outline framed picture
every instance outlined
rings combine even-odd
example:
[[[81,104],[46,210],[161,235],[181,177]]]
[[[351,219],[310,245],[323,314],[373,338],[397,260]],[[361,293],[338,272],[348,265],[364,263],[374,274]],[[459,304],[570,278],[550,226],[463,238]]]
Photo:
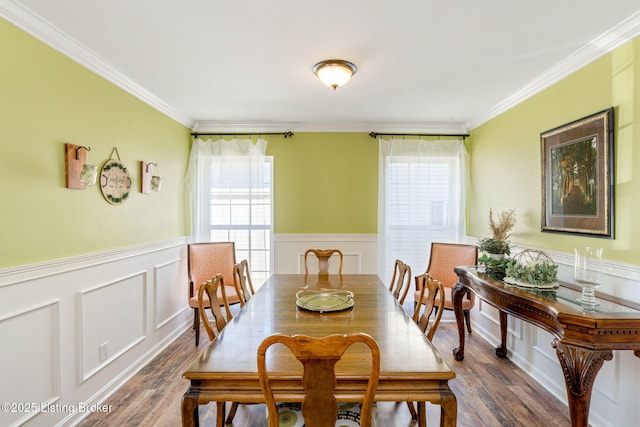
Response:
[[[613,107],[548,131],[541,133],[542,197],[542,224],[541,228],[543,232],[561,232],[607,238],[613,238],[613,169]]]

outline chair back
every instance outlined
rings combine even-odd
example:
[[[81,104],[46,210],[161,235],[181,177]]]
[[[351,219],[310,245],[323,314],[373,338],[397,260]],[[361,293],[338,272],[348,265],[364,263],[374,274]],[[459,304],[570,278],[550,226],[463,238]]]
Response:
[[[304,253],[305,274],[309,274],[308,263],[308,255],[313,254],[318,260],[318,274],[329,274],[329,260],[333,254],[337,254],[339,258],[339,265],[338,274],[342,274],[343,260],[343,254],[340,250],[336,249],[328,249],[324,250],[320,249],[309,249]]]
[[[240,262],[235,264],[233,268],[233,279],[236,292],[239,297],[241,306],[244,306],[248,300],[252,297],[255,292],[252,282],[248,265],[248,261],[245,259]]]
[[[204,282],[209,280],[219,273],[228,281],[227,296],[233,302],[237,302],[232,283],[233,271],[233,267],[236,262],[235,253],[235,246],[234,242],[207,242],[205,243],[193,243],[188,245],[187,257],[188,265],[189,289],[189,299],[197,294],[199,286]]]
[[[440,322],[444,308],[444,288],[441,282],[434,280],[429,274],[425,273],[415,277],[416,287],[421,290],[419,298],[416,303],[413,319],[417,324],[422,332],[426,334],[428,339],[432,341],[437,328]],[[430,327],[431,314],[435,312],[435,317]]]
[[[397,259],[394,265],[394,270],[389,289],[402,306],[404,303],[405,299],[410,287],[411,277],[412,275],[410,266],[402,261]]]
[[[346,350],[353,344],[359,342],[366,344],[371,352],[371,368],[366,391],[362,400],[361,426],[371,427],[371,413],[379,379],[380,363],[380,353],[377,343],[370,335],[363,333],[352,333],[344,335],[331,335],[321,338],[316,338],[300,335],[291,336],[282,334],[278,334],[267,337],[261,344],[258,350],[257,357],[259,379],[266,402],[269,420],[269,427],[279,427],[279,419],[278,412],[266,365],[266,352],[269,347],[277,343],[283,344],[290,349],[303,366],[302,384],[305,391],[305,396],[302,402],[302,412],[305,425],[316,427],[334,427],[338,414],[338,403],[334,394],[337,382],[334,368]]]
[[[227,319],[231,319],[231,313],[229,305],[227,301],[224,283],[224,279],[221,274],[217,274],[212,279],[201,284],[198,290],[199,313],[203,324],[211,342],[223,329],[227,323]],[[209,321],[206,311],[207,304],[215,320],[217,334],[213,329]],[[227,317],[225,318],[220,309],[220,305],[224,305]],[[218,292],[222,293],[222,302],[218,298]]]
[[[477,246],[465,244],[443,243],[432,242],[428,267],[426,272],[433,278],[441,282],[445,288],[452,288],[458,281],[458,277],[453,268],[462,265],[476,265],[478,256]]]

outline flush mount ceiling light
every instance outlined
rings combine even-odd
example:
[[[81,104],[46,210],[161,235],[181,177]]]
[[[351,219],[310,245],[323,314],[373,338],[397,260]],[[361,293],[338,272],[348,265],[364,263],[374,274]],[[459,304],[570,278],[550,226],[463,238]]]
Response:
[[[357,68],[353,63],[343,60],[332,59],[330,60],[326,60],[319,62],[313,66],[313,71],[324,84],[335,89],[342,86],[347,83],[357,70]]]

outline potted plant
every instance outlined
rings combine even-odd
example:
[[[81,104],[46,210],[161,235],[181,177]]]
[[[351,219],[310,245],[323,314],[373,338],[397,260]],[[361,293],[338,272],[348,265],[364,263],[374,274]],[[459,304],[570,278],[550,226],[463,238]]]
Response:
[[[492,256],[493,255],[510,255],[510,250],[508,242],[500,240],[493,238],[484,238],[478,241],[478,246],[479,250],[487,255],[492,258],[500,258],[502,257]]]

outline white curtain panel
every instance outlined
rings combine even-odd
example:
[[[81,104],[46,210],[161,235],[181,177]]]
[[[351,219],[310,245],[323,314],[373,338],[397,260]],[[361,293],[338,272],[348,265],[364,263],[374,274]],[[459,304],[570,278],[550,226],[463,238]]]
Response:
[[[212,190],[224,188],[229,189],[243,188],[259,192],[265,184],[264,179],[264,166],[267,141],[261,138],[254,143],[249,139],[233,139],[229,141],[222,139],[217,140],[196,138],[193,142],[187,174],[188,193],[190,198],[190,211],[192,242],[211,241],[211,210]],[[234,219],[232,212],[215,213],[218,215],[229,215],[231,227]],[[218,199],[224,195],[216,194]],[[228,206],[233,205],[231,200]]]
[[[379,192],[378,215],[378,274],[386,283],[390,281],[395,260],[400,259],[411,266],[414,275],[423,273],[427,267],[431,242],[461,242],[465,234],[465,188],[468,160],[464,143],[460,140],[443,140],[429,141],[421,139],[379,139]]]

